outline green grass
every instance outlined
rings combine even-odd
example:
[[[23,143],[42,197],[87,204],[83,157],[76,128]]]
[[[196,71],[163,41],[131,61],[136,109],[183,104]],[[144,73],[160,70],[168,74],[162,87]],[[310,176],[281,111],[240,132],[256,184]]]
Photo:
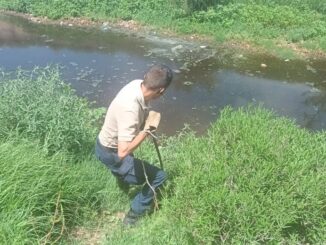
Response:
[[[70,140],[94,145],[94,132],[99,130],[98,126],[85,123],[93,113],[87,102],[77,97],[69,87],[63,85],[57,70],[47,68],[28,73],[20,71],[16,74],[6,75],[0,84],[0,91],[7,91],[1,95],[0,116],[9,108],[16,108],[15,115],[16,124],[11,128],[12,117],[7,113],[0,121],[0,129],[6,128],[0,136],[0,241],[6,244],[35,244],[59,240],[61,244],[88,244],[89,240],[81,241],[73,238],[72,231],[81,227],[90,227],[88,231],[100,229],[104,244],[322,244],[326,242],[326,164],[326,132],[310,132],[297,126],[288,119],[277,117],[271,112],[260,108],[249,107],[236,110],[225,108],[217,122],[212,124],[206,135],[199,137],[190,131],[184,131],[175,136],[162,139],[161,153],[169,178],[161,200],[161,209],[145,219],[136,228],[124,229],[114,213],[127,211],[134,192],[124,195],[118,190],[114,179],[101,163],[95,160],[90,146],[70,150]],[[41,130],[59,115],[52,110],[61,111],[61,101],[74,101],[74,107],[80,108],[78,131],[88,132],[89,137],[85,142],[84,134],[76,132],[65,139],[63,132],[69,132],[75,128],[75,117],[71,116],[68,109],[63,120],[56,122],[62,127],[53,127],[53,135],[62,134],[62,138],[48,138],[55,141],[56,151],[49,151],[47,141],[43,141],[45,131],[28,131],[36,123]],[[140,157],[156,164],[158,160],[152,142],[146,142],[135,154]],[[43,104],[49,106],[49,117],[41,117],[42,120],[31,120],[43,109]],[[52,96],[40,96],[48,91]],[[46,104],[49,99],[56,107]],[[29,90],[30,83],[38,84]],[[28,111],[24,104],[32,106]],[[23,87],[26,95],[21,95]],[[15,99],[10,100],[6,93]]]
[[[267,39],[277,44],[280,40],[291,43],[295,43],[308,49],[325,51],[326,23],[326,3],[321,0],[295,0],[285,1],[277,0],[273,1],[261,0],[224,0],[220,1],[204,0],[180,0],[160,1],[102,0],[84,1],[78,0],[70,1],[58,0],[54,1],[18,0],[13,1],[5,0],[0,0],[0,8],[21,12],[25,12],[40,16],[46,16],[53,19],[72,17],[86,17],[91,19],[112,20],[135,20],[146,25],[150,25],[159,29],[169,29],[182,34],[199,34],[215,38],[217,43],[238,40],[254,43],[258,43]]]
[[[34,244],[54,241],[67,235],[73,227],[84,223],[102,210],[118,211],[126,200],[119,196],[119,191],[116,187],[114,180],[100,163],[93,159],[84,159],[80,164],[73,164],[62,153],[50,158],[42,155],[42,151],[33,144],[25,140],[14,139],[0,144],[0,206],[0,236],[1,244]]]
[[[14,74],[4,74],[2,78],[4,82],[0,88],[0,137],[5,138],[16,133],[19,138],[24,138],[37,141],[44,151],[51,155],[58,151],[66,151],[71,154],[76,154],[80,157],[83,153],[88,153],[93,148],[94,140],[97,134],[97,130],[95,126],[98,120],[105,110],[102,109],[90,110],[90,106],[87,100],[76,96],[73,90],[60,79],[58,69],[47,67],[42,69],[36,68],[32,71],[25,71],[19,70]]]
[[[197,137],[190,133],[167,139],[166,145],[162,150],[163,159],[171,177],[166,196],[162,203],[163,208],[153,217],[143,222],[142,226],[128,231],[122,230],[109,236],[107,244],[245,244],[301,244],[306,243],[317,244],[326,242],[326,212],[325,208],[326,200],[325,190],[326,178],[326,132],[315,134],[299,128],[288,120],[276,117],[270,112],[257,108],[241,109],[237,111],[228,108],[223,111],[219,121],[213,124],[206,136]]]

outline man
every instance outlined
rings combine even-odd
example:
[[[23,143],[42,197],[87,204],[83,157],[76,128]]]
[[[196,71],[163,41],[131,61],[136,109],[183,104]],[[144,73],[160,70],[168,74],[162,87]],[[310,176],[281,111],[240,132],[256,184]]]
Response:
[[[172,73],[171,69],[164,65],[154,65],[146,73],[143,80],[134,80],[121,89],[110,105],[107,112],[105,120],[96,142],[96,155],[100,161],[106,165],[117,179],[119,186],[134,184],[139,185],[147,183],[135,197],[131,204],[131,208],[125,217],[123,222],[127,225],[133,225],[143,216],[151,211],[154,197],[154,190],[163,184],[167,177],[166,173],[157,167],[134,157],[133,152],[158,125],[160,114],[151,111],[151,116],[148,117],[149,111],[149,102],[160,97],[171,83],[172,79]],[[146,176],[148,180],[146,183]]]

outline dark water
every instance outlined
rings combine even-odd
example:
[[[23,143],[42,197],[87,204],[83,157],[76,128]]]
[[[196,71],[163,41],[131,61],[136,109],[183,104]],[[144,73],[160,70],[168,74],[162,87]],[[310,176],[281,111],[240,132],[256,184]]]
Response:
[[[87,29],[68,27],[35,24],[19,18],[0,15],[0,67],[7,71],[15,70],[18,66],[24,69],[31,69],[35,66],[44,66],[52,64],[59,64],[62,70],[62,77],[75,88],[78,94],[88,98],[99,106],[107,106],[122,86],[131,80],[142,77],[148,67],[156,63],[165,63],[175,70],[176,74],[174,81],[162,100],[155,102],[153,108],[162,112],[162,122],[160,126],[160,132],[170,135],[180,130],[187,124],[199,133],[204,133],[210,123],[218,118],[220,110],[228,105],[236,108],[249,104],[263,104],[264,107],[272,109],[278,114],[294,119],[298,125],[314,130],[326,130],[326,60],[299,61],[291,60],[282,60],[265,56],[245,56],[241,54],[231,57],[217,53],[201,44],[186,43],[180,40],[165,39],[159,38],[154,35],[141,37],[112,31],[106,24],[99,28]],[[266,64],[265,68],[260,64]]]

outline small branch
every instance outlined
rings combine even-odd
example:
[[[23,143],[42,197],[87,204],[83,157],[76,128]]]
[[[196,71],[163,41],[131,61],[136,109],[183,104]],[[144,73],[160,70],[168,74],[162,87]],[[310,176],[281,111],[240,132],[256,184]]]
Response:
[[[149,182],[148,177],[146,173],[145,165],[144,164],[142,160],[141,161],[143,168],[145,179],[147,184],[151,189],[153,191],[154,197],[154,209],[155,211],[158,210],[159,206],[158,205],[157,194],[155,190]],[[143,148],[139,147],[140,152],[141,154],[142,149]]]
[[[55,224],[61,221],[62,221],[61,231],[59,237],[52,243],[57,243],[55,242],[59,241],[63,234],[65,227],[65,221],[63,213],[63,207],[60,201],[61,193],[62,192],[59,192],[56,203],[55,210],[54,214],[53,219],[52,225],[50,230],[44,238],[44,242],[43,243],[44,245],[48,243],[51,237]],[[59,204],[60,206],[60,215],[56,220],[56,218],[59,214]]]
[[[144,173],[147,185],[150,187],[153,192],[154,196],[154,210],[158,210],[158,205],[157,194],[155,190],[151,185],[149,182],[148,177],[146,173],[145,167],[143,161],[141,161],[142,163]]]

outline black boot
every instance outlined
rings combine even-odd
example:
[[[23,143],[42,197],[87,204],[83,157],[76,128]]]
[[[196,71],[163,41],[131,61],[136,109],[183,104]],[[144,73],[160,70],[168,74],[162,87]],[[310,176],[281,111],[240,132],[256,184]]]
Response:
[[[135,213],[132,209],[130,209],[125,217],[123,221],[124,224],[127,225],[133,226],[138,222],[140,218],[144,216],[144,214],[139,214]]]
[[[129,184],[125,182],[121,179],[118,177],[116,177],[116,182],[120,190],[121,190],[126,194],[130,193],[129,192],[130,185]]]

